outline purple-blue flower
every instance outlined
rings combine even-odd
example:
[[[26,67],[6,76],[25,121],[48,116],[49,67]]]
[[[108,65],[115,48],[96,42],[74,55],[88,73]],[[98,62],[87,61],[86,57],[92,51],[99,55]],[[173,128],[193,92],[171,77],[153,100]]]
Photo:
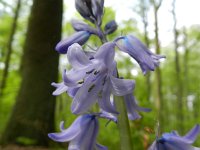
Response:
[[[104,4],[104,0],[91,0],[92,10],[94,16],[95,16],[97,24],[100,26],[102,22],[102,18],[104,11],[103,13]]]
[[[80,14],[82,17],[92,22],[93,24],[95,21],[95,19],[93,13],[92,15],[91,0],[75,0],[75,5],[76,9]]]
[[[106,34],[110,34],[117,30],[117,22],[116,24],[115,20],[113,20],[109,22],[105,25],[104,30],[105,35]]]
[[[103,10],[104,4],[104,0],[75,0],[75,5],[78,12],[79,12],[82,17],[90,21],[91,22],[96,24],[100,26],[102,21]]]
[[[116,63],[114,60],[115,50],[114,52],[115,43],[109,42],[101,46],[98,51],[94,54],[94,58],[90,59],[84,52],[81,46],[77,44],[73,44],[73,45],[69,47],[67,55],[70,64],[71,64],[72,68],[70,71],[63,74],[63,83],[58,84],[56,91],[53,93],[56,95],[61,93],[56,92],[59,91],[69,91],[68,88],[72,90],[74,95],[72,104],[71,109],[73,113],[78,114],[86,112],[97,100],[99,104],[102,109],[108,112],[118,114],[114,107],[111,103],[110,98],[111,93],[118,96],[123,96],[132,93],[134,86],[134,81],[132,80],[122,79],[116,78]]]
[[[90,32],[86,31],[80,31],[78,32],[77,32],[72,35],[61,41],[57,44],[55,50],[62,54],[63,54],[67,53],[68,49],[68,47],[75,43],[77,43],[81,45],[85,44],[89,38],[91,34]]]
[[[194,142],[199,134],[200,134],[200,125],[198,124],[197,123],[185,136],[181,136],[175,131],[173,131],[169,133],[165,133],[152,144],[148,150],[200,150],[200,148],[194,147],[190,144],[194,143]]]
[[[140,119],[141,117],[138,112],[142,111],[143,112],[148,112],[152,110],[148,108],[145,108],[138,106],[137,102],[135,98],[132,94],[129,94],[124,96],[125,104],[127,109],[128,117],[131,121],[132,120]]]
[[[159,55],[157,55],[148,50],[146,46],[138,39],[135,37],[131,35],[127,35],[129,36],[124,36],[120,37],[115,40],[116,44],[120,50],[127,53],[137,61],[141,68],[143,72],[143,74],[145,74],[149,71],[154,71],[156,67],[160,66],[159,65],[159,61],[161,58],[165,58],[165,56]]]
[[[107,150],[107,147],[104,146],[99,144],[96,142],[96,138],[98,134],[99,127],[99,123],[97,118],[95,115],[85,114],[86,115],[79,116],[72,124],[69,128],[65,129],[64,127],[64,123],[63,120],[60,124],[60,128],[61,132],[59,133],[52,133],[48,134],[49,138],[50,138],[55,141],[60,142],[69,142],[68,150],[95,150],[93,149],[102,150]]]
[[[97,29],[96,29],[92,27],[86,23],[82,21],[77,20],[73,20],[71,21],[72,27],[73,27],[75,31],[87,31],[91,34],[95,34],[98,35],[98,33]]]

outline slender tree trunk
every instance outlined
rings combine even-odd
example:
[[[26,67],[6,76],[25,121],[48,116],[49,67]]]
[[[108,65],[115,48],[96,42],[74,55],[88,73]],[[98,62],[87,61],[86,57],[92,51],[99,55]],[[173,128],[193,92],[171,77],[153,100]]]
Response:
[[[14,37],[17,27],[17,22],[19,15],[21,4],[21,0],[18,0],[17,3],[17,4],[14,16],[12,25],[11,26],[11,30],[9,38],[7,45],[7,51],[5,61],[5,67],[3,71],[2,79],[0,85],[0,96],[2,96],[4,87],[5,87],[7,78],[8,77],[8,73],[10,62],[10,60],[12,52],[12,45]]]
[[[54,48],[56,44],[60,39],[61,33],[62,11],[62,0],[34,0],[29,21],[26,40],[25,42],[24,53],[22,60],[23,69],[22,70],[22,81],[20,89],[17,97],[16,102],[6,129],[2,137],[3,144],[18,143],[23,144],[23,138],[27,139],[32,142],[32,144],[38,145],[47,146],[49,140],[47,134],[50,132],[54,131],[54,121],[55,99],[51,94],[54,89],[50,84],[52,81],[56,81],[58,77],[58,55],[55,51]]]
[[[191,119],[189,113],[188,114],[189,109],[187,103],[188,92],[189,88],[188,89],[189,84],[188,86],[189,81],[188,74],[189,68],[188,70],[189,55],[188,41],[188,37],[187,33],[186,28],[183,28],[184,42],[183,40],[184,54],[184,63],[183,61],[184,65],[184,83],[183,90],[183,94],[185,98],[183,99],[185,103],[186,111],[186,116],[187,118],[184,117],[184,119],[190,120]]]
[[[176,73],[175,73],[177,84],[177,90],[176,92],[178,104],[178,110],[177,114],[178,126],[180,130],[180,132],[183,132],[183,126],[184,128],[183,122],[184,124],[183,112],[183,108],[182,91],[182,86],[181,75],[180,60],[178,50],[179,45],[178,42],[178,33],[177,29],[176,25],[177,27],[177,22],[175,10],[175,6],[176,0],[173,0],[172,6],[173,6],[172,12],[174,24],[173,28],[174,36],[174,42],[175,58],[175,67]]]
[[[164,127],[164,106],[163,101],[162,84],[162,77],[160,68],[157,68],[156,71],[156,89],[157,87],[156,92],[156,103],[158,111],[158,119],[160,126],[160,131],[161,133]],[[161,5],[162,1],[163,0],[160,0],[158,4],[153,0],[154,11],[154,15],[155,23],[154,22],[155,28],[155,43],[156,53],[159,54],[160,54],[160,46],[159,37],[158,20],[158,11]]]

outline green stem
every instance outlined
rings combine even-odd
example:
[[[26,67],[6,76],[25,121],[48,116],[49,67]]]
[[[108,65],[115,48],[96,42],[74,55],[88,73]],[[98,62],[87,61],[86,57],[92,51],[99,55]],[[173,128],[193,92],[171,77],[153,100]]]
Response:
[[[118,126],[120,138],[121,150],[133,150],[133,148],[131,140],[130,128],[128,118],[126,109],[123,97],[119,97],[115,96],[114,98],[115,100],[115,104],[117,109],[120,114],[118,116]],[[99,37],[102,43],[106,43],[107,41],[106,35],[105,35],[100,26],[97,25],[97,23],[95,24],[99,33],[101,33],[101,36]]]
[[[117,109],[120,114],[118,116],[118,126],[120,137],[121,150],[133,150],[133,146],[131,140],[130,127],[127,115],[127,111],[126,110],[124,101],[123,97],[114,96],[116,97],[114,97],[115,101],[115,104]]]

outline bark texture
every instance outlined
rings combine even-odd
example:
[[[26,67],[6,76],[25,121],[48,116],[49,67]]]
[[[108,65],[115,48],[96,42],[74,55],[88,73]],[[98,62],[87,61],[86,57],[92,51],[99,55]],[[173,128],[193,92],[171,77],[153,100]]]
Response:
[[[62,0],[34,0],[29,21],[26,40],[25,42],[24,53],[22,60],[22,81],[20,89],[18,95],[16,99],[16,103],[14,107],[9,121],[6,129],[3,135],[2,140],[4,144],[16,143],[17,144],[24,144],[20,142],[22,142],[24,138],[31,140],[32,144],[46,146],[48,145],[48,138],[47,133],[54,131],[54,120],[55,98],[51,94],[54,89],[50,84],[52,81],[56,81],[58,77],[58,55],[55,51],[54,48],[56,44],[60,39],[61,35],[62,9]]]

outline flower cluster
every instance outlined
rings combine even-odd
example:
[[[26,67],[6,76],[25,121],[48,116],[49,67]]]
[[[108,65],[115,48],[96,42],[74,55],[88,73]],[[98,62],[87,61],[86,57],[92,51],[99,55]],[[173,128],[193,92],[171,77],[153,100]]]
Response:
[[[154,71],[159,65],[159,60],[165,56],[154,54],[148,50],[146,46],[138,39],[132,35],[122,36],[118,37],[113,41],[108,42],[106,36],[116,31],[117,25],[114,20],[109,21],[102,30],[102,20],[104,9],[104,0],[75,0],[76,9],[83,18],[91,22],[95,26],[91,26],[83,21],[76,20],[72,20],[72,26],[76,32],[72,35],[61,41],[56,46],[56,51],[62,54],[66,54],[69,62],[71,66],[71,70],[63,70],[62,83],[51,83],[56,89],[53,93],[54,96],[67,92],[69,96],[73,99],[72,101],[71,110],[73,114],[80,115],[68,129],[64,129],[64,124],[62,121],[60,127],[62,133],[50,133],[49,137],[54,140],[60,142],[70,142],[68,150],[90,150],[97,149],[106,150],[107,148],[99,144],[97,144],[96,139],[98,133],[99,125],[98,118],[104,118],[117,123],[117,116],[121,114],[117,111],[113,97],[116,96],[120,96],[124,97],[124,101],[127,111],[128,119],[133,120],[141,118],[138,112],[149,112],[150,109],[138,106],[138,103],[136,99],[133,95],[133,91],[135,87],[135,81],[133,80],[120,78],[117,68],[117,64],[114,58],[115,56],[115,49],[117,48],[121,51],[129,54],[134,59],[137,61],[142,70],[143,74],[145,74],[149,71]],[[103,44],[94,52],[89,54],[82,49],[82,45],[86,43],[92,34],[100,38]],[[91,107],[97,102],[101,112],[91,112]]]
[[[193,144],[194,142],[199,134],[200,134],[200,125],[195,125],[185,136],[181,136],[175,131],[173,131],[169,133],[165,133],[152,144],[148,150],[200,150],[200,148],[195,147],[191,146],[192,142]]]

